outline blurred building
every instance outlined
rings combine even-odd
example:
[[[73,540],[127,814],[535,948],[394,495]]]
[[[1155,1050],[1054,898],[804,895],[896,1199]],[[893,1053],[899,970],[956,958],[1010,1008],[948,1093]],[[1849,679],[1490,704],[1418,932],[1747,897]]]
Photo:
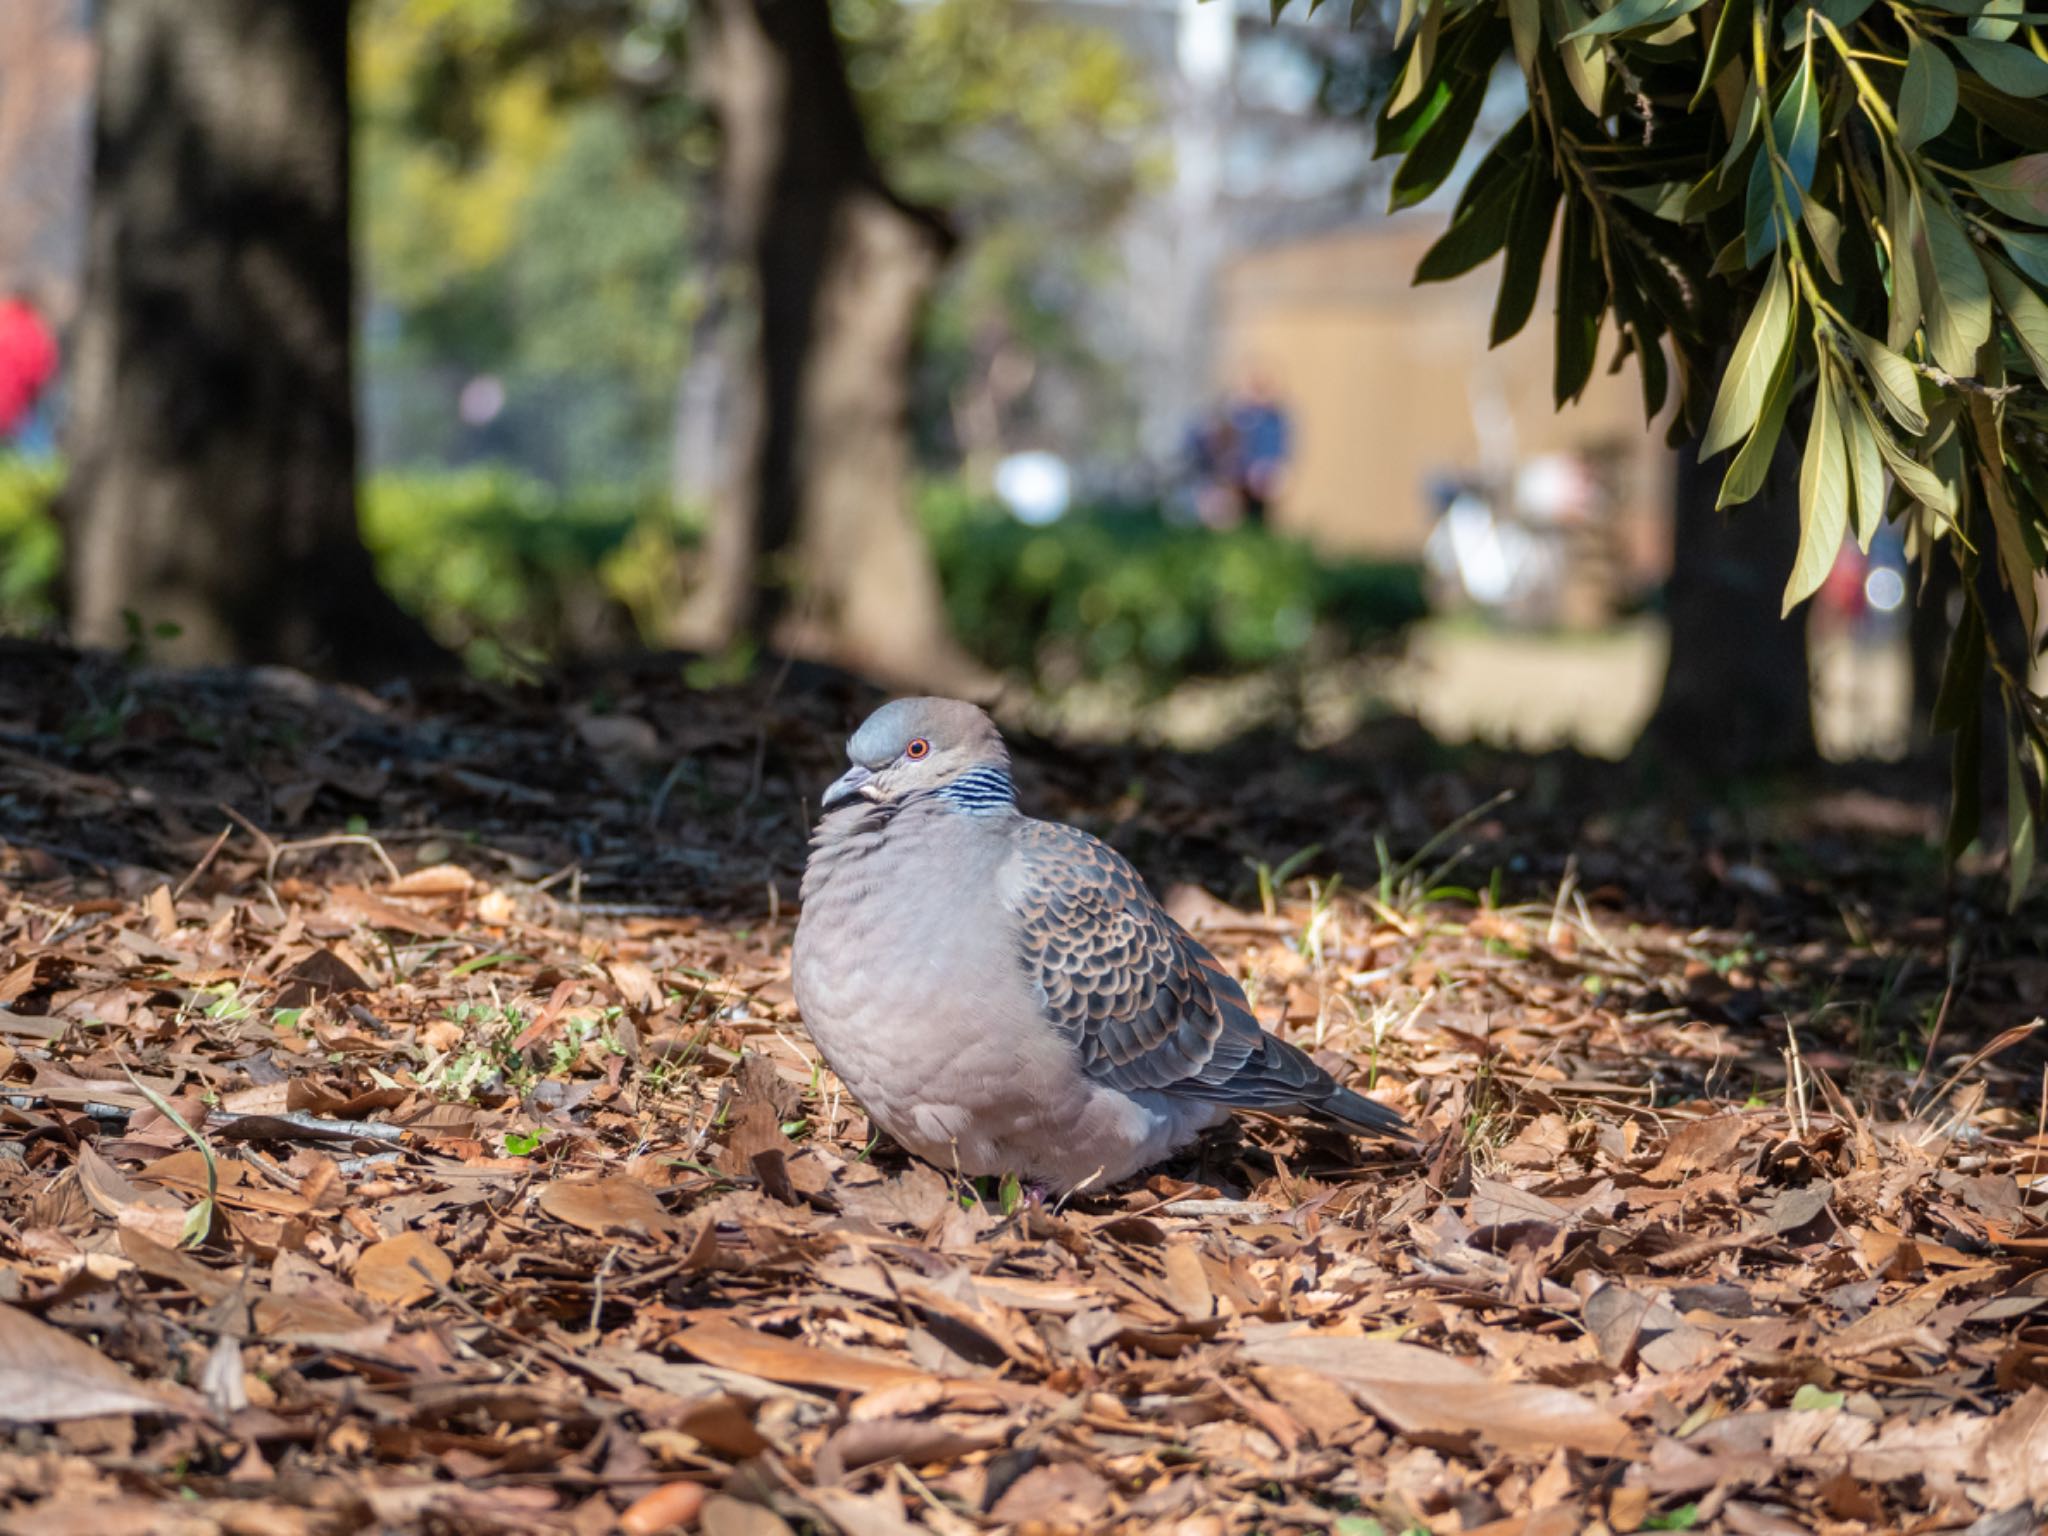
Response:
[[[1618,582],[1633,590],[1657,580],[1669,563],[1668,531],[1673,457],[1663,445],[1663,422],[1646,428],[1636,368],[1607,373],[1613,332],[1604,335],[1601,362],[1577,405],[1553,409],[1551,300],[1547,285],[1524,332],[1497,350],[1486,345],[1500,271],[1496,260],[1449,284],[1412,285],[1416,263],[1445,226],[1444,216],[1419,212],[1267,245],[1229,260],[1221,277],[1216,374],[1220,388],[1254,370],[1273,380],[1294,421],[1293,463],[1273,520],[1332,550],[1398,559],[1418,556],[1431,529],[1431,485],[1450,477],[1511,478],[1517,468],[1548,454],[1569,453],[1590,461],[1611,500]]]

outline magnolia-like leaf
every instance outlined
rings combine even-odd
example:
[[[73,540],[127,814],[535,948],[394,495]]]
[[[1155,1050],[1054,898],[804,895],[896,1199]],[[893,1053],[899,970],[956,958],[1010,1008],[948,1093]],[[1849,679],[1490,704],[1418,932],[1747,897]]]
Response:
[[[1978,604],[1966,601],[1952,632],[1930,717],[1931,726],[1936,735],[1956,731],[1975,718],[1974,709],[1981,700],[1986,669],[1986,637]]]
[[[1541,282],[1544,261],[1561,189],[1546,155],[1540,152],[1532,154],[1513,211],[1502,277],[1491,326],[1490,345],[1497,346],[1519,332],[1531,313]]]
[[[1837,284],[1843,283],[1840,255],[1842,228],[1840,221],[1817,197],[1809,196],[1804,200],[1801,215],[1828,276]]]
[[[1953,521],[1957,508],[1953,484],[1911,456],[1899,446],[1884,423],[1871,414],[1869,420],[1880,454],[1900,487],[1914,500],[1945,521]]]
[[[1752,163],[1745,199],[1744,264],[1751,268],[1778,248],[1784,232],[1777,197],[1776,157],[1767,144],[1760,146]],[[1787,185],[1785,192],[1788,203],[1797,205],[1798,192]]]
[[[1957,85],[1955,69],[1939,46],[1913,34],[1907,64],[1900,88],[1897,107],[1898,141],[1901,148],[1909,151],[1939,136],[1953,119],[1957,104]]]
[[[1961,173],[1975,191],[1994,207],[2011,217],[2036,225],[2048,225],[2048,153],[2030,155],[1979,170]]]
[[[1508,11],[1514,52],[1518,66],[1526,78],[1532,71],[1537,51],[1542,42],[1541,0],[1508,0]]]
[[[1966,64],[1990,85],[2004,94],[2021,99],[2031,99],[2048,93],[2048,62],[2027,49],[2010,43],[1990,41],[1965,35],[1950,39]]]
[[[1776,453],[1791,399],[1796,392],[1796,348],[1785,347],[1771,381],[1758,426],[1733,460],[1717,495],[1717,511],[1748,502],[1761,490]]]
[[[1863,364],[1886,411],[1900,426],[1917,436],[1927,431],[1928,421],[1920,400],[1917,374],[1908,361],[1883,343],[1852,328],[1846,328],[1849,342]]]
[[[1915,247],[1921,262],[1918,275],[1926,298],[1929,346],[1940,366],[1954,377],[1971,377],[1975,371],[1978,350],[1991,333],[1992,315],[1988,282],[1974,246],[1962,226],[1939,198],[1917,199],[1923,240]]]
[[[1422,25],[1392,97],[1385,110],[1386,116],[1394,117],[1421,98],[1422,89],[1434,69],[1436,47],[1444,0],[1431,0],[1422,18]]]
[[[2006,799],[2009,876],[2008,909],[2016,910],[2025,896],[2033,874],[2036,852],[2036,826],[2033,803],[2028,794],[2021,764],[2021,752],[2026,749],[2026,737],[2008,709],[2007,722],[2007,792]]]
[[[1915,249],[1920,242],[1920,222],[1917,199],[1908,181],[1898,173],[1891,156],[1885,153],[1882,157],[1887,190],[1885,224],[1890,236],[1890,257],[1891,299],[1888,311],[1887,343],[1893,351],[1903,352],[1910,346],[1920,326],[1923,313]]]
[[[1983,691],[1980,687],[1968,701],[1966,718],[1954,735],[1950,763],[1951,787],[1951,806],[1944,842],[1944,853],[1950,864],[1959,860],[1975,840],[1981,825],[1982,811],[1982,757],[1983,733],[1981,723]]]
[[[1846,432],[1853,499],[1855,536],[1860,550],[1867,553],[1883,518],[1886,496],[1885,468],[1871,422],[1852,388],[1837,379],[1837,388],[1842,391],[1836,401],[1836,412]]]
[[[1774,259],[1764,286],[1731,355],[1699,452],[1704,457],[1719,453],[1748,434],[1758,422],[1774,374],[1791,338],[1794,306],[1792,289],[1782,259]]]
[[[2035,579],[2035,561],[2027,539],[2027,523],[2011,492],[2013,484],[2003,461],[1997,408],[1988,394],[1972,394],[1968,401],[1968,412],[1977,443],[1977,478],[1991,513],[1999,565],[2007,587],[2016,603],[2026,635],[2033,636],[2038,629],[2038,601]]]
[[[1554,355],[1554,398],[1559,409],[1582,393],[1595,361],[1601,322],[1606,305],[1606,287],[1592,205],[1576,197],[1566,203],[1561,228],[1556,300],[1556,335]]]
[[[1558,52],[1569,82],[1582,103],[1595,116],[1603,115],[1608,73],[1607,55],[1599,38],[1577,38],[1559,43]],[[1552,16],[1552,31],[1567,39],[1591,18],[1578,0],[1547,0]]]
[[[1457,75],[1451,98],[1405,156],[1392,181],[1389,211],[1397,211],[1423,200],[1437,189],[1455,166],[1469,138],[1486,91],[1485,77]]]
[[[1983,263],[2000,310],[2004,313],[2021,348],[2039,379],[2048,382],[2048,303],[2009,267],[1995,257],[1987,256]]]
[[[2003,41],[2012,37],[2018,24],[2017,18],[2026,10],[2025,0],[1975,0],[1959,12],[1971,18],[1967,31],[1974,37],[1996,41]]]
[[[1844,434],[1835,409],[1836,392],[1823,351],[1820,380],[1815,391],[1813,420],[1802,459],[1800,482],[1800,539],[1792,573],[1784,593],[1782,612],[1785,616],[1820,588],[1840,554],[1848,524],[1850,485]]]
[[[1790,184],[1802,194],[1810,190],[1818,156],[1820,119],[1818,95],[1812,67],[1812,51],[1810,45],[1803,53],[1800,66],[1773,113],[1772,132],[1775,148],[1788,174]],[[1788,188],[1787,197],[1795,216],[1798,212],[1798,199],[1791,196]]]
[[[1620,0],[1612,8],[1566,35],[1564,41],[1572,41],[1585,37],[1610,35],[1638,29],[1661,27],[1699,8],[1705,0]]]
[[[1418,284],[1452,279],[1475,268],[1499,251],[1506,244],[1512,212],[1523,178],[1509,172],[1490,181],[1421,258],[1414,278]]]
[[[2048,235],[2038,235],[1994,226],[1994,232],[2004,248],[2007,255],[2019,270],[2037,283],[2048,284]]]
[[[1714,31],[1700,82],[1688,110],[1696,110],[1714,86],[1714,82],[1749,40],[1755,0],[1725,0]]]

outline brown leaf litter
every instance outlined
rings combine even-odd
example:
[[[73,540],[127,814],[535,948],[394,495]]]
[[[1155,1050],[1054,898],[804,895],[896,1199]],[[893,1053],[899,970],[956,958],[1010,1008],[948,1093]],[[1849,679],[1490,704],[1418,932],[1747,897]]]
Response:
[[[1381,736],[1306,759],[1260,738],[1218,757],[1018,745],[1026,798],[1124,846],[1249,986],[1261,1016],[1425,1128],[1413,1158],[1254,1118],[1140,1185],[1044,1208],[906,1162],[816,1065],[786,984],[805,807],[866,697],[815,673],[726,693],[691,692],[655,664],[517,693],[469,687],[375,697],[258,673],[159,678],[50,650],[0,655],[0,1455],[0,1526],[16,1532],[1053,1532],[1452,1532],[2033,1530],[2048,1505],[2048,1225],[2035,1018],[2048,998],[2038,933],[1933,899],[1913,814],[1864,794],[1687,822],[1593,780],[1565,793],[1555,763],[1472,758],[1457,769]],[[1311,841],[1325,849],[1267,901],[1244,860],[1274,868]],[[1411,868],[1373,846],[1412,850],[1469,812],[1454,841]]]

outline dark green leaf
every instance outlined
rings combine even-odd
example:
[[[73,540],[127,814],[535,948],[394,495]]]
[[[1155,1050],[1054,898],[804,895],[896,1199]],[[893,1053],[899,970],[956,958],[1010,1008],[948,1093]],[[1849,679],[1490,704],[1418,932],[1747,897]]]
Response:
[[[1560,244],[1554,364],[1554,400],[1560,409],[1582,392],[1595,362],[1601,321],[1606,307],[1606,286],[1591,203],[1575,197],[1565,204]]]
[[[1966,64],[1995,89],[2008,96],[2028,100],[2048,93],[2048,63],[2027,49],[2010,43],[1989,41],[1968,36],[1958,36],[1951,39]]]
[[[1929,346],[1941,368],[1955,377],[1973,377],[1978,350],[1991,333],[1992,316],[1988,283],[1973,244],[1946,204],[1936,197],[1919,201],[1922,240],[1915,247],[1919,279],[1926,303]]]
[[[1953,519],[1958,508],[1954,482],[1918,461],[1898,445],[1882,422],[1872,418],[1871,423],[1880,453],[1901,488],[1918,503],[1945,519]]]
[[[1546,157],[1540,153],[1531,156],[1528,171],[1515,203],[1500,290],[1492,320],[1490,344],[1496,347],[1520,331],[1532,311],[1541,282],[1543,265],[1561,189]]]
[[[1942,676],[1931,713],[1931,728],[1937,733],[1956,731],[1975,720],[1981,699],[1986,667],[1986,639],[1980,611],[1975,603],[1965,603],[1947,650]]]
[[[1835,413],[1844,427],[1848,450],[1852,490],[1853,524],[1858,547],[1866,553],[1883,518],[1886,497],[1885,468],[1870,419],[1847,383],[1837,377]]]
[[[1557,53],[1573,91],[1588,111],[1596,117],[1603,116],[1608,73],[1607,58],[1602,44],[1598,38],[1578,38],[1559,43]],[[1551,29],[1558,37],[1568,38],[1591,19],[1580,0],[1546,0],[1551,12]]]
[[[1748,42],[1755,0],[1725,0],[1712,37],[1699,85],[1688,109],[1696,110],[1711,90],[1716,79]]]
[[[1965,717],[1956,730],[1951,757],[1951,806],[1944,846],[1947,859],[1952,863],[1966,852],[1978,835],[1982,814],[1982,734],[1981,720],[1983,695],[1981,686],[1970,695]]]
[[[2026,741],[2018,723],[2008,710],[2007,723],[2007,784],[2006,803],[2009,875],[2008,909],[2016,910],[2025,896],[2035,865],[2036,839],[2034,807],[2028,794],[2021,764],[2021,754],[2026,748]]]
[[[1565,42],[1587,37],[1612,35],[1639,29],[1657,29],[1699,8],[1705,0],[1620,0],[1612,8],[1566,35]]]
[[[1959,103],[1962,109],[2021,149],[2028,151],[2048,151],[2048,105],[2039,100],[2024,100],[2005,95],[1971,73],[1965,72],[1958,76]]]
[[[1446,78],[1435,80],[1419,98],[1400,114],[1382,116],[1377,125],[1373,153],[1375,159],[1409,152],[1449,106],[1453,95],[1453,82]]]
[[[1808,195],[1800,213],[1829,278],[1838,285],[1843,281],[1840,254],[1842,227],[1835,215],[1816,197]]]
[[[1452,99],[1405,157],[1393,178],[1390,208],[1395,211],[1422,201],[1437,189],[1454,168],[1468,140],[1486,92],[1486,77],[1461,75],[1454,81]]]
[[[2024,11],[2024,0],[1986,0],[1981,9],[1968,24],[1968,31],[1973,37],[2001,43],[2012,37],[2016,29],[2018,15]]]
[[[1386,115],[1391,119],[1422,98],[1435,66],[1436,47],[1445,0],[1430,0],[1422,18],[1422,24],[1386,109]]]
[[[1987,202],[2009,216],[2036,225],[2048,225],[2048,154],[2036,154],[2009,161],[1980,170],[1962,173],[1973,189]]]
[[[1792,572],[1783,595],[1782,613],[1786,615],[1820,588],[1838,558],[1847,529],[1850,485],[1844,434],[1835,409],[1837,396],[1823,351],[1812,424],[1802,458],[1800,481],[1800,540]]]
[[[1912,150],[1940,135],[1952,120],[1957,106],[1957,86],[1955,69],[1939,46],[1913,35],[1907,65],[1901,84],[1897,106],[1898,138],[1901,149]]]
[[[1746,267],[1753,267],[1778,247],[1785,232],[1777,200],[1777,178],[1774,174],[1775,157],[1767,146],[1760,146],[1752,165],[1746,194],[1744,254]],[[1789,194],[1796,201],[1797,192]]]
[[[1927,431],[1928,421],[1920,400],[1917,374],[1907,360],[1876,339],[1850,328],[1846,334],[1864,367],[1886,412],[1905,429],[1917,436]]]
[[[1796,348],[1785,347],[1774,372],[1757,427],[1732,462],[1717,497],[1717,510],[1746,503],[1761,490],[1778,447],[1790,401],[1796,392]]]
[[[1516,197],[1524,178],[1510,174],[1494,177],[1468,207],[1462,210],[1449,228],[1422,257],[1414,277],[1417,283],[1446,281],[1468,272],[1494,255],[1505,244]]]
[[[1682,182],[1660,182],[1643,186],[1614,189],[1614,196],[1644,210],[1660,220],[1677,223],[1682,221],[1688,189]]]
[[[1762,290],[1732,351],[1700,449],[1702,456],[1717,454],[1746,436],[1756,426],[1782,355],[1788,350],[1793,328],[1794,294],[1782,259],[1774,259]]]
[[[1994,232],[2015,266],[2035,282],[2048,285],[2048,236],[2014,231],[2001,227],[1995,227]]]
[[[1967,405],[1978,448],[1976,458],[1977,480],[1992,518],[2000,572],[2018,610],[2025,634],[2037,633],[2038,601],[2035,574],[2044,562],[2030,518],[2024,515],[2014,499],[2015,482],[2003,460],[1996,409],[1988,395],[1971,395]]]
[[[1986,256],[1983,263],[1999,308],[2005,315],[2021,348],[2039,379],[2048,382],[2048,304],[2009,267],[1995,257]]]
[[[1891,297],[1888,312],[1887,342],[1892,351],[1903,352],[1911,345],[1923,317],[1917,261],[1913,253],[1920,240],[1919,204],[1909,181],[1899,175],[1891,155],[1882,155],[1887,189],[1885,223],[1891,237],[1890,256]]]
[[[1820,121],[1818,96],[1813,73],[1811,48],[1807,49],[1794,77],[1779,102],[1773,116],[1772,135],[1775,148],[1788,173],[1791,184],[1802,194],[1811,188],[1818,155]],[[1799,202],[1787,189],[1787,201],[1796,216]]]
[[[1526,78],[1533,68],[1537,50],[1542,44],[1541,0],[1506,0],[1516,61]]]

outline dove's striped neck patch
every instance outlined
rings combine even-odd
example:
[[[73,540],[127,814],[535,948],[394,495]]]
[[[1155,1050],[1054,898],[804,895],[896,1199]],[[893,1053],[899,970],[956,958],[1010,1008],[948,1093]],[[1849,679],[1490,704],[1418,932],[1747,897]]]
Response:
[[[952,809],[970,814],[987,814],[1015,808],[1015,789],[1008,773],[1000,767],[985,765],[967,770],[938,789],[937,796]]]

